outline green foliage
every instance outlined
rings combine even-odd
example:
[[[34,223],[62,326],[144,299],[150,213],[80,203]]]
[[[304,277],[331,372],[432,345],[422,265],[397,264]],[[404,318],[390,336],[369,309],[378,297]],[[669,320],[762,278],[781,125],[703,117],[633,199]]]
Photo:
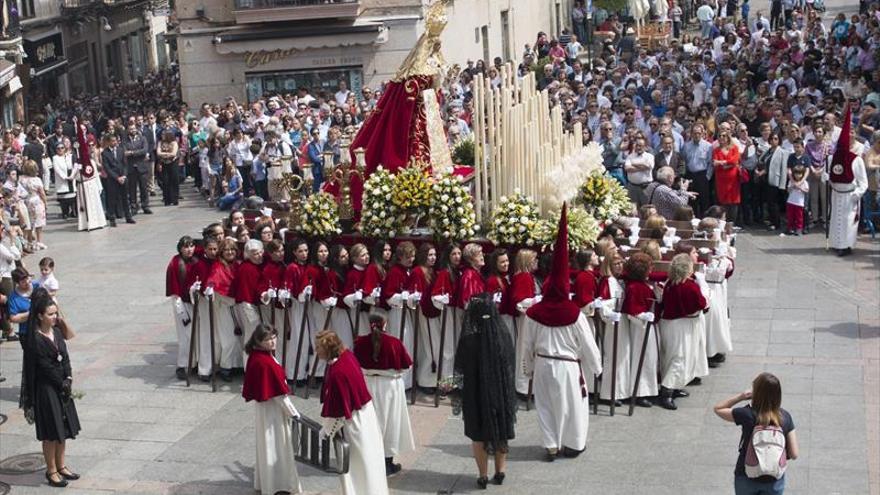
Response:
[[[454,147],[452,154],[452,160],[454,164],[461,165],[474,166],[475,162],[474,146],[474,142],[472,138],[468,138],[460,141]]]
[[[627,6],[627,0],[594,0],[594,5],[598,7],[606,10],[610,12],[616,12],[625,9]]]

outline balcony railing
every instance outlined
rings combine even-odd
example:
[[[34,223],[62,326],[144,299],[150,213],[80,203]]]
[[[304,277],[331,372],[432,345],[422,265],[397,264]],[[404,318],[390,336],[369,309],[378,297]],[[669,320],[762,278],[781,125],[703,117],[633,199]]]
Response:
[[[234,13],[237,23],[261,23],[265,22],[322,19],[356,18],[360,13],[360,0],[234,0],[235,9]]]

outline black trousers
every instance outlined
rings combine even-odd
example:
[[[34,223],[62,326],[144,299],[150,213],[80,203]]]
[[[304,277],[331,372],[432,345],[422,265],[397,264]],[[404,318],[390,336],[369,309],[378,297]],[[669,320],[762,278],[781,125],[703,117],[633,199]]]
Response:
[[[701,172],[693,173],[689,171],[685,173],[685,178],[691,181],[690,187],[687,189],[698,194],[696,198],[691,202],[696,217],[701,218],[705,212],[711,205],[712,187],[710,179],[707,177],[706,172]]]
[[[161,163],[162,170],[161,173],[162,181],[163,201],[166,206],[174,204],[179,201],[179,172],[177,162]]]
[[[149,209],[148,173],[144,170],[142,171],[135,167],[129,172],[126,184],[128,187],[129,199],[132,210],[136,211],[139,207],[143,209]],[[140,194],[140,203],[138,203],[138,191]]]
[[[108,178],[107,185],[107,207],[106,215],[108,220],[114,220],[119,217],[123,217],[127,219],[131,218],[131,214],[128,197],[128,189],[127,178],[125,184],[120,184],[116,179]]]

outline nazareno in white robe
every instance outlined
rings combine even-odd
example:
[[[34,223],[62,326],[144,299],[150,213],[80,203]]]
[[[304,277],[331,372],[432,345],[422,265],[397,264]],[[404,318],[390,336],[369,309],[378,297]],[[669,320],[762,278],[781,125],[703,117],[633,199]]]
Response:
[[[414,331],[413,316],[416,312],[421,313],[417,305],[414,311],[409,304],[405,302],[402,307],[392,305],[387,317],[387,330],[389,334],[401,340],[405,347],[408,353],[413,357]],[[404,387],[409,389],[412,385],[412,370],[410,367],[403,375]],[[404,309],[406,313],[403,330],[403,338],[401,339],[401,323]],[[428,297],[426,294],[422,297]],[[420,361],[419,366],[422,366]]]
[[[650,397],[658,395],[658,380],[657,376],[659,356],[657,330],[656,326],[652,322],[645,352],[645,356],[640,376],[638,389],[635,397]],[[635,386],[635,380],[642,348],[644,342],[647,323],[631,315],[622,315],[621,321],[626,320],[631,345],[630,364],[630,375],[633,381],[629,390]]]
[[[867,189],[868,185],[865,166],[862,157],[858,156],[853,161],[852,166],[855,180],[850,184],[843,184],[831,183],[831,194],[829,202],[831,206],[829,233],[830,245],[833,249],[854,248],[858,232],[858,222],[857,217],[861,197]]]
[[[415,450],[414,440],[411,427],[402,373],[396,370],[384,370],[364,369],[364,378],[373,400],[375,412],[383,437],[384,457],[392,457]]]
[[[325,430],[333,433],[341,427],[345,439],[350,445],[350,460],[348,473],[340,476],[341,487],[343,495],[387,495],[389,491],[386,478],[383,448],[384,442],[372,400],[363,405],[359,410],[353,411],[351,419],[341,418],[323,418]]]
[[[219,339],[220,349],[219,366],[224,369],[242,368],[244,363],[243,353],[241,337],[234,335],[235,325],[235,321],[233,313],[235,306],[234,299],[219,294],[215,294],[215,305],[217,332],[215,339]]]
[[[296,363],[296,357],[301,327],[304,334],[300,355],[299,369],[296,375],[296,380],[306,380],[309,370],[309,360],[310,356],[308,351],[310,344],[313,340],[313,336],[317,333],[315,329],[309,329],[310,320],[307,318],[305,327],[303,324],[303,316],[306,305],[306,302],[301,302],[297,299],[291,300],[291,307],[288,312],[289,318],[290,337],[287,341],[287,359],[285,369],[286,378],[289,380],[294,380],[294,371]],[[308,305],[319,304],[311,300]],[[281,345],[280,332],[279,334],[279,346]],[[316,359],[313,353],[312,358]]]
[[[585,391],[590,377],[603,372],[599,350],[592,335],[585,314],[579,313],[577,322],[563,327],[547,327],[526,316],[524,320],[526,341],[522,366],[525,374],[533,377],[535,400],[543,447],[549,449],[566,447],[579,451],[586,447],[589,419],[589,405]],[[580,362],[544,358],[538,355],[560,357],[576,360]]]
[[[603,374],[600,389],[600,398],[607,401],[611,396],[611,376],[613,368],[614,346],[614,324],[609,317],[612,312],[618,312],[625,296],[624,287],[617,278],[611,277],[608,281],[611,298],[604,301],[600,314],[604,324],[603,355]],[[631,369],[631,358],[634,346],[630,337],[631,333],[629,328],[630,320],[623,313],[618,324],[617,347],[617,361],[614,400],[630,398],[633,386],[633,373]]]
[[[254,473],[254,489],[264,495],[273,495],[281,490],[293,494],[302,493],[295,462],[292,434],[291,411],[296,411],[288,396],[278,395],[266,401],[255,403],[256,463]]]
[[[172,313],[178,339],[177,368],[187,368],[190,350],[190,343],[192,328],[193,306],[191,303],[183,302],[181,298],[177,296],[171,296]],[[184,320],[189,320],[189,324],[184,324]],[[197,355],[193,360],[197,363]]]
[[[77,183],[77,209],[78,231],[89,231],[105,227],[107,222],[101,199],[101,193],[103,189],[99,176],[95,174],[90,178]],[[77,179],[81,179],[81,172],[77,172]]]
[[[430,388],[437,386],[437,373],[436,369],[439,364],[441,328],[441,317],[427,318],[418,306],[411,313],[419,318],[418,322],[419,334],[417,363],[417,386]],[[448,333],[444,345],[447,349],[444,353],[444,358],[449,359],[454,350],[450,351],[452,347],[452,336]],[[444,367],[443,374],[451,374],[452,370]],[[430,295],[423,295],[424,298]]]
[[[730,258],[722,258],[713,260],[707,268],[706,280],[707,282],[709,310],[706,314],[706,354],[710,357],[719,353],[726,354],[733,350],[731,335],[730,321],[728,311],[727,273],[733,268]]]

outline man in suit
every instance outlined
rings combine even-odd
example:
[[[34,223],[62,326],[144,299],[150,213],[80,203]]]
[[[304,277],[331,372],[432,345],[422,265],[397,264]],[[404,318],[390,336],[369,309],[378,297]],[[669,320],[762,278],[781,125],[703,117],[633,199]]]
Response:
[[[131,124],[123,141],[124,154],[128,165],[128,177],[127,181],[129,198],[132,214],[136,213],[138,209],[137,195],[140,190],[140,206],[145,214],[153,214],[149,207],[148,182],[148,172],[152,165],[149,159],[149,150],[146,138],[137,129],[136,124]]]
[[[110,135],[106,140],[105,148],[102,152],[102,164],[107,174],[107,218],[111,227],[116,227],[116,218],[120,212],[124,215],[126,222],[132,224],[136,223],[132,217],[128,202],[127,171],[123,147],[119,145],[116,135]]]
[[[158,134],[160,127],[157,122],[155,114],[151,112],[147,116],[146,124],[142,117],[138,117],[139,129],[141,133],[146,141],[148,149],[148,155],[146,160],[150,167],[148,171],[148,184],[150,196],[156,196],[156,180],[155,175],[156,155],[155,151],[158,143]]]
[[[686,170],[684,160],[679,152],[675,151],[674,146],[674,140],[671,135],[664,133],[661,136],[660,149],[655,156],[655,180],[657,170],[662,167],[667,166],[674,170],[676,177],[682,177]]]

